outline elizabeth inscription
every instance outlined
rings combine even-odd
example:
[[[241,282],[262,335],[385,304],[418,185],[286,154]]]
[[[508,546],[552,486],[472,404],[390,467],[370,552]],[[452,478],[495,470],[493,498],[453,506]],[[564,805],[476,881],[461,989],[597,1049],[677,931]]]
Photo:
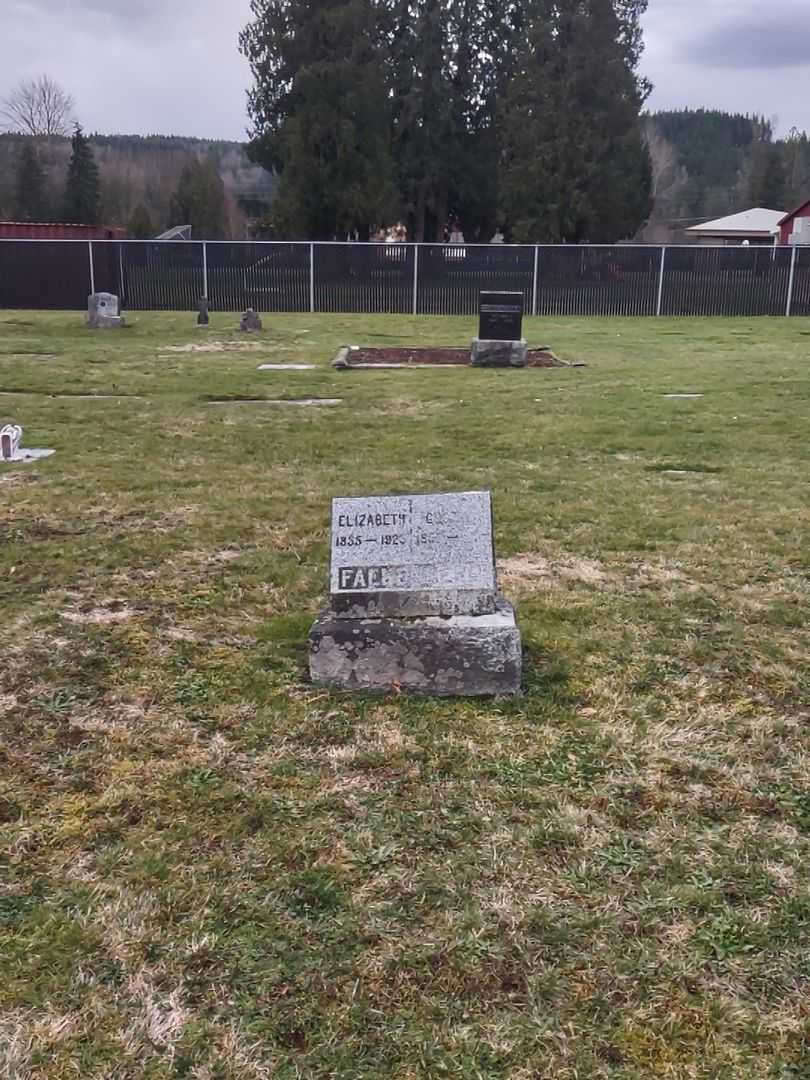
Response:
[[[468,492],[439,495],[417,495],[334,499],[332,506],[331,558],[331,590],[333,611],[350,618],[473,615],[494,613],[496,592],[490,492]]]

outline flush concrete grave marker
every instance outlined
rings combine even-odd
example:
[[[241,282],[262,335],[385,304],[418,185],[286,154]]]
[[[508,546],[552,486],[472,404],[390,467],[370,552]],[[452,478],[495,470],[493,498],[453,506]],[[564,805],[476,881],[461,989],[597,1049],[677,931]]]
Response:
[[[310,670],[314,682],[351,689],[402,689],[441,695],[515,694],[520,688],[521,645],[513,608],[497,593],[490,492],[466,492],[445,494],[344,498],[332,500],[330,604],[310,632]]]

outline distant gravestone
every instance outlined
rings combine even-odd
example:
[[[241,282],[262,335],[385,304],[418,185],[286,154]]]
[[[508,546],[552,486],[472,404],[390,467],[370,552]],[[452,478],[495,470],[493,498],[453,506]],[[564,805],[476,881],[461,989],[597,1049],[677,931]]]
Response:
[[[519,292],[481,292],[479,302],[479,335],[473,341],[471,349],[471,365],[476,366],[526,366],[528,347],[522,336],[523,294]]]
[[[0,431],[0,459],[7,461],[14,461],[17,456],[22,436],[22,429],[17,425],[6,424]]]
[[[332,500],[330,607],[317,621],[310,632],[310,670],[314,682],[351,689],[406,689],[440,695],[496,695],[517,693],[520,684],[521,646],[513,609],[497,592],[490,492],[465,492],[436,495],[384,496]]]
[[[87,326],[94,329],[119,328],[125,325],[124,319],[119,312],[119,298],[114,294],[102,292],[92,294],[88,297]]]
[[[209,301],[207,297],[200,297],[198,304],[197,327],[208,326],[210,321],[209,316]]]
[[[262,321],[260,317],[252,308],[248,308],[242,315],[240,321],[240,330],[244,332],[252,332],[262,330]]]

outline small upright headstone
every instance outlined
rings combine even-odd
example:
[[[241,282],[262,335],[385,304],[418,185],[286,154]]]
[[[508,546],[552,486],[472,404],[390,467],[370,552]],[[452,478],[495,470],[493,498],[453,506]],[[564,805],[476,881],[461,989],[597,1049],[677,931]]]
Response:
[[[14,461],[17,457],[22,437],[22,430],[20,426],[16,425],[6,424],[0,431],[0,460],[9,461]]]
[[[241,317],[240,324],[240,331],[247,332],[262,331],[262,322],[260,316],[251,308],[247,308]]]
[[[490,366],[499,367],[514,366],[521,367],[526,365],[528,348],[527,343],[522,337],[523,295],[519,292],[481,292],[479,302],[479,336],[473,340],[471,351],[471,365],[476,366]]]
[[[209,301],[207,297],[200,297],[198,304],[197,326],[209,326]]]
[[[313,626],[310,635],[310,671],[314,682],[349,689],[399,689],[449,696],[514,694],[520,689],[521,645],[513,608],[497,593],[489,491],[445,494],[334,499],[332,504],[330,607]]]
[[[88,298],[87,323],[88,328],[119,328],[125,325],[124,319],[119,313],[119,300],[116,295],[104,292],[90,294]]]

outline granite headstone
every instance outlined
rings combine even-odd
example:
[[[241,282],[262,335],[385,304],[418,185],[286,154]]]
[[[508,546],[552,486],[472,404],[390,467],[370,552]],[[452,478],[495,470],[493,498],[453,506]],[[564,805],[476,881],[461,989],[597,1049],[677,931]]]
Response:
[[[479,615],[494,612],[496,591],[490,493],[483,491],[440,495],[417,495],[334,499],[332,505],[331,593],[334,610],[349,617],[452,615],[461,614]]]
[[[523,294],[519,292],[495,292],[480,292],[479,307],[479,336],[473,340],[471,348],[471,365],[481,367],[521,367],[526,365],[528,352],[527,342],[522,338]]]
[[[517,341],[522,340],[523,296],[521,292],[481,292],[479,299],[479,339]]]
[[[259,315],[252,308],[248,308],[243,313],[240,320],[240,330],[244,332],[262,331],[262,321]]]
[[[316,683],[350,689],[408,690],[437,695],[512,695],[520,689],[521,645],[513,608],[497,593],[490,493],[482,492],[333,499],[331,540],[330,605],[313,626],[310,635],[310,673]]]
[[[88,295],[87,326],[94,329],[119,328],[125,325],[124,319],[119,312],[119,298],[114,294],[103,292],[99,292]]]

